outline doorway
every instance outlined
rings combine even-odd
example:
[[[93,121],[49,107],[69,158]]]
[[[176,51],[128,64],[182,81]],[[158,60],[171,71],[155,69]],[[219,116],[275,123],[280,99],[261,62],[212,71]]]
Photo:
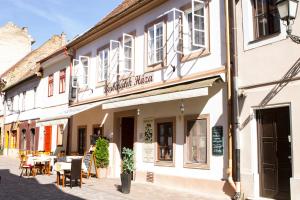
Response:
[[[121,153],[123,148],[124,147],[129,148],[133,150],[134,140],[135,125],[134,124],[135,118],[133,117],[122,117],[121,120]]]
[[[79,127],[78,130],[78,151],[79,155],[83,155],[86,148],[86,131],[87,133],[86,129],[88,128],[84,127]]]
[[[44,146],[44,151],[47,152],[51,152],[51,148],[52,132],[52,126],[45,126],[45,136],[44,143],[45,141]]]
[[[285,106],[287,107],[282,107],[258,110],[256,113],[257,117],[258,139],[258,145],[259,149],[258,153],[259,159],[260,195],[263,197],[278,199],[283,200],[290,199],[290,177],[292,176],[291,159],[291,147],[290,124],[290,114],[289,107]]]

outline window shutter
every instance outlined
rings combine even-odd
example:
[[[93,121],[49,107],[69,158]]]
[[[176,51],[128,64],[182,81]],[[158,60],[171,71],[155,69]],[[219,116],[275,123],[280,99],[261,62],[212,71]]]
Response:
[[[202,0],[192,0],[192,42],[193,46],[205,48],[205,6],[205,2]]]
[[[119,70],[120,56],[120,51],[121,43],[118,41],[114,40],[110,40],[110,51],[109,55],[110,59],[109,64],[109,79],[111,80],[117,75]]]

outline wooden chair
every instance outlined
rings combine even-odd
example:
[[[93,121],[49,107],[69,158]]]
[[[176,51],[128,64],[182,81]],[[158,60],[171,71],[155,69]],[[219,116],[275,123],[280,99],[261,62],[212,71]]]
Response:
[[[71,171],[65,171],[64,177],[65,179],[64,183],[65,183],[67,178],[70,179],[70,186],[72,189],[72,180],[75,180],[75,183],[78,183],[78,179],[80,179],[80,186],[79,184],[80,188],[82,184],[82,172],[81,168],[82,164],[82,159],[72,159],[71,166]]]
[[[25,155],[21,155],[20,158],[20,168],[21,170],[20,177],[24,176],[23,175],[24,169],[25,171],[25,175],[29,176],[31,173],[34,177],[35,176],[35,172],[34,167],[35,166],[27,164],[27,156]],[[28,172],[29,169],[29,174]]]

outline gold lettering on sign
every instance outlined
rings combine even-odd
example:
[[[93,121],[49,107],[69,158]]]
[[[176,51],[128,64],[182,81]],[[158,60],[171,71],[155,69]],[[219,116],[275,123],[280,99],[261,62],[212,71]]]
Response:
[[[116,91],[120,91],[124,89],[139,85],[147,84],[153,82],[153,75],[151,74],[144,75],[146,74],[142,75],[139,75],[126,78],[118,80],[112,83],[107,83],[104,88],[104,92],[107,94]]]

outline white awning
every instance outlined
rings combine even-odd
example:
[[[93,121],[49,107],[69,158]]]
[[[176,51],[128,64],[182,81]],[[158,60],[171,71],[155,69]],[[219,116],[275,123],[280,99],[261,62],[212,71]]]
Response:
[[[175,100],[184,99],[203,96],[208,96],[208,87],[213,85],[214,82],[220,78],[218,76],[213,78],[197,81],[190,83],[185,83],[170,87],[162,88],[142,93],[114,99],[106,102],[102,104],[102,109],[109,109],[122,107],[138,105],[145,104],[160,102],[170,101]]]
[[[97,101],[99,102],[90,103],[76,106],[70,107],[62,111],[57,113],[53,113],[53,114],[48,116],[45,118],[41,118],[39,121],[39,123],[47,121],[53,121],[55,120],[68,118],[72,116],[82,112],[96,107],[101,105],[104,102],[100,101]]]

